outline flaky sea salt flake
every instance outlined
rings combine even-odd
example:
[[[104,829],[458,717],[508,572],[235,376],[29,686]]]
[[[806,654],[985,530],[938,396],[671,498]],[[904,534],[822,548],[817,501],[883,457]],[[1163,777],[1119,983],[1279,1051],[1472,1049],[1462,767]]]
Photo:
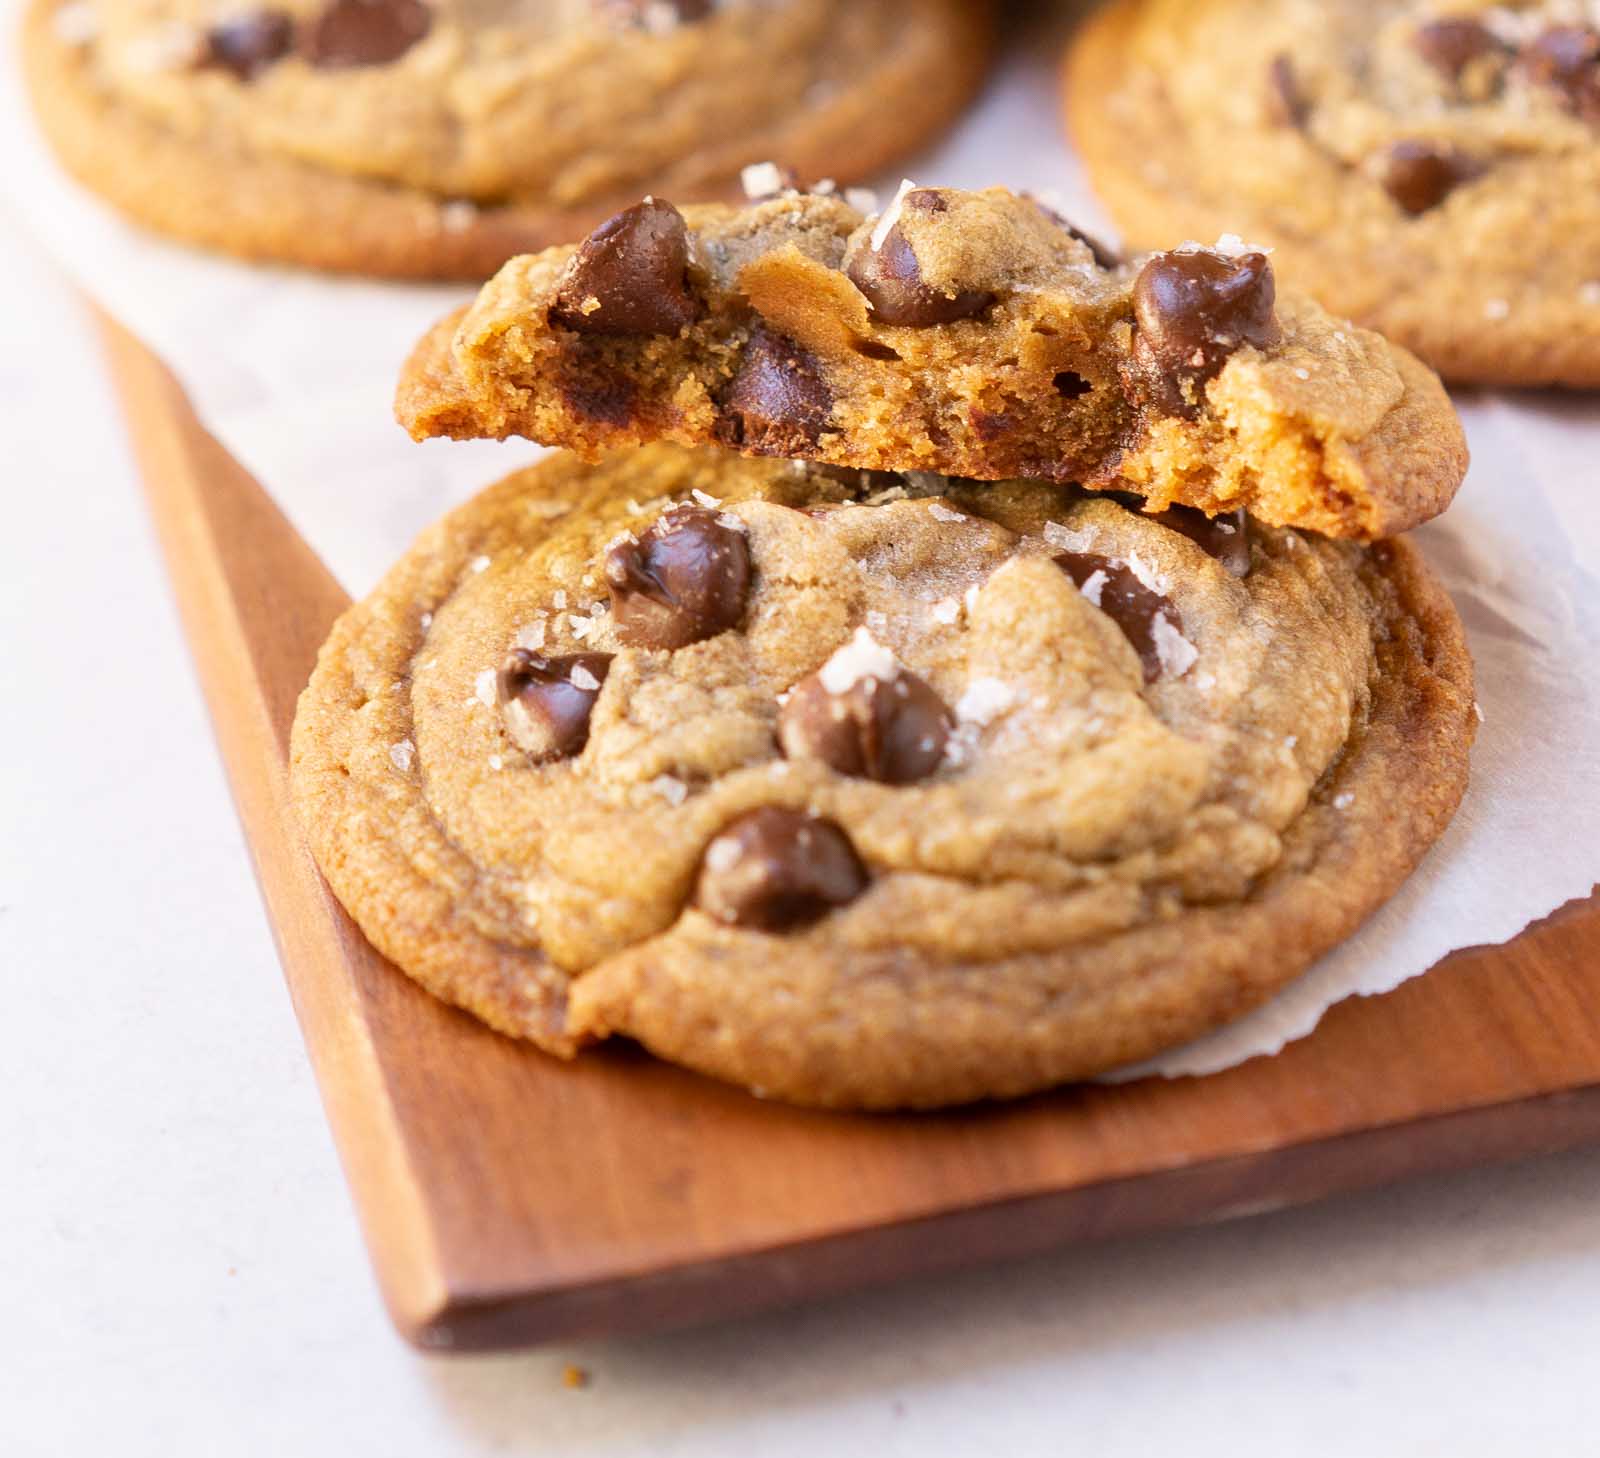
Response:
[[[868,679],[890,682],[899,674],[899,666],[892,652],[878,642],[866,628],[857,628],[850,642],[836,651],[819,670],[818,676],[824,690],[831,695],[843,695],[858,683]]]
[[[390,745],[389,750],[389,758],[396,769],[403,773],[409,773],[414,759],[415,747],[410,739],[405,739]]]
[[[1017,701],[1017,691],[1003,680],[993,677],[981,677],[971,681],[957,703],[955,710],[957,718],[965,722],[986,726],[1006,711]]]

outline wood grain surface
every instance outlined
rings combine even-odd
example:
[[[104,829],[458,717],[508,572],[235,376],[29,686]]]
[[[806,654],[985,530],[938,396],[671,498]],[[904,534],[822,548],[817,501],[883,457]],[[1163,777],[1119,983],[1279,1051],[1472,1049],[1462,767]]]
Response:
[[[774,1106],[627,1050],[602,1050],[565,1066],[432,1000],[371,950],[327,890],[293,828],[285,762],[294,702],[345,594],[260,488],[199,426],[174,380],[129,336],[108,322],[104,329],[170,572],[298,1014],[385,1297],[401,1333],[426,1348],[481,1349],[684,1324],[1106,1234],[1253,1213],[1410,1174],[1565,1147],[1600,1136],[1600,897],[1572,904],[1504,947],[1466,950],[1383,998],[1351,1000],[1331,1010],[1315,1034],[1278,1054],[1205,1078],[1069,1089],[1006,1106],[906,1117],[835,1116]]]

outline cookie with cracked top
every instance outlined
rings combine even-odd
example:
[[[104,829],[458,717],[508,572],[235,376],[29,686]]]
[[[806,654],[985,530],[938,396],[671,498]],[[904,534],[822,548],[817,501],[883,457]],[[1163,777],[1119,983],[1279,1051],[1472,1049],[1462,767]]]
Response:
[[[1241,1014],[1346,936],[1393,891],[1444,828],[1462,792],[1473,725],[1471,675],[1458,618],[1407,542],[1346,543],[1236,517],[1141,513],[1131,498],[1036,481],[975,482],[880,474],[657,444],[588,465],[562,454],[507,479],[429,529],[373,593],[337,622],[300,704],[292,737],[292,788],[313,849],[332,886],[375,945],[432,992],[561,1057],[621,1034],[670,1059],[784,1100],[835,1107],[926,1107],[1030,1092],[1150,1055]]]
[[[983,78],[992,49],[989,0],[251,0],[30,0],[23,42],[34,108],[61,161],[82,181],[137,220],[174,236],[244,256],[373,275],[481,280],[512,255],[576,237],[650,187],[684,198],[738,196],[742,169],[767,157],[843,184],[868,176],[954,119]]]
[[[1230,237],[1120,262],[1035,199],[998,189],[976,192],[906,186],[882,212],[864,215],[839,196],[792,191],[743,207],[682,207],[655,195],[626,208],[581,243],[511,260],[464,313],[441,322],[416,349],[400,381],[396,411],[415,436],[526,437],[589,454],[651,441],[723,446],[750,455],[802,457],[852,468],[1073,481],[1139,492],[1157,507],[1175,503],[1365,540],[1392,535],[1444,509],[1465,473],[1462,429],[1436,377],[1407,352],[1328,314],[1278,279],[1276,260]]]
[[[1494,6],[1472,0],[1112,0],[1081,29],[1066,60],[1063,97],[1071,132],[1113,217],[1135,245],[1232,228],[1274,248],[1273,262],[1327,306],[1408,346],[1452,381],[1600,386],[1600,271],[1593,246],[1600,222],[1600,32],[1594,10],[1546,0]]]

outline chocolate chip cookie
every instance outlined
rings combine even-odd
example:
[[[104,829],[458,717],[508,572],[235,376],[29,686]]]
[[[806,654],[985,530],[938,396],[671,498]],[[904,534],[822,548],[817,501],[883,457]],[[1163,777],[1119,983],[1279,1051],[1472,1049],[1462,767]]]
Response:
[[[1450,379],[1513,384],[1600,385],[1600,25],[1595,8],[1553,0],[1493,5],[1466,0],[1113,0],[1086,25],[1067,60],[1064,95],[1071,131],[1114,217],[1135,244],[1227,226],[1275,248],[1274,261],[1325,304],[1408,345]]]
[[[883,211],[864,215],[842,197],[789,190],[745,207],[677,207],[653,195],[615,215],[581,243],[509,261],[464,314],[442,322],[420,345],[400,381],[397,414],[415,436],[525,436],[588,454],[656,439],[851,466],[1106,484],[1214,513],[1246,508],[1262,520],[1366,541],[1395,533],[1444,509],[1466,469],[1465,439],[1437,378],[1411,355],[1276,283],[1273,259],[1231,236],[1122,262],[1034,199],[1000,190],[966,192],[906,185]]]
[[[986,72],[992,28],[989,0],[241,0],[31,0],[24,43],[34,105],[54,148],[74,175],[140,221],[180,237],[246,256],[370,274],[481,279],[515,253],[578,236],[648,186],[685,198],[737,195],[741,168],[767,157],[841,183],[869,174],[952,119]]]
[[[1134,499],[1038,481],[964,482],[656,445],[588,464],[559,455],[492,488],[427,531],[372,595],[338,621],[301,703],[293,734],[293,787],[314,851],[332,886],[376,945],[422,984],[501,1029],[565,1057],[610,1034],[631,1036],[664,1057],[782,1099],[833,1107],[919,1107],[1022,1094],[1149,1055],[1242,1013],[1352,931],[1401,881],[1448,821],[1463,788],[1473,723],[1470,670],[1457,617],[1407,542],[1358,544],[1176,507],[1145,514]]]

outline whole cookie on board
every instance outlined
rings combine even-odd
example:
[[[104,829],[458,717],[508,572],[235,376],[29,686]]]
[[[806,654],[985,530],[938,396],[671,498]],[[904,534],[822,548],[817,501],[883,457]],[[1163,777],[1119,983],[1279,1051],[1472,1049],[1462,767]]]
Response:
[[[1232,227],[1277,250],[1273,260],[1324,304],[1411,347],[1449,379],[1510,384],[1600,385],[1600,18],[1593,7],[1552,0],[1494,5],[1462,0],[1115,0],[1085,25],[1067,59],[1064,97],[1070,127],[1095,185],[1132,243]]]
[[[907,186],[880,214],[863,215],[841,197],[789,191],[743,208],[685,207],[652,196],[611,218],[582,243],[511,260],[463,314],[443,321],[417,348],[399,383],[397,414],[415,436],[522,436],[588,453],[655,440],[825,461],[856,468],[947,472],[973,478],[1027,477],[1111,485],[1214,512],[1246,507],[1263,520],[1364,540],[1394,534],[1444,509],[1460,482],[1468,457],[1459,423],[1436,377],[1407,352],[1335,318],[1276,280],[1273,262],[1235,237],[1121,263],[1030,196]]]
[[[1147,1056],[1244,1012],[1346,936],[1395,889],[1449,820],[1463,789],[1474,721],[1470,669],[1457,616],[1406,541],[1367,546],[1178,510],[1151,517],[1112,497],[1039,482],[974,483],[898,477],[655,445],[588,465],[561,455],[501,482],[426,532],[372,595],[339,619],[301,702],[293,733],[293,790],[316,856],[336,892],[377,947],[436,994],[563,1057],[611,1033],[633,1037],[664,1057],[785,1100],[836,1107],[922,1107],[1029,1092]]]
[[[35,109],[59,157],[77,177],[144,224],[242,256],[383,276],[483,278],[513,254],[578,235],[649,186],[689,198],[737,194],[741,167],[766,157],[842,182],[870,174],[953,119],[985,74],[993,26],[989,0],[265,0],[32,0],[25,22],[25,59]]]

